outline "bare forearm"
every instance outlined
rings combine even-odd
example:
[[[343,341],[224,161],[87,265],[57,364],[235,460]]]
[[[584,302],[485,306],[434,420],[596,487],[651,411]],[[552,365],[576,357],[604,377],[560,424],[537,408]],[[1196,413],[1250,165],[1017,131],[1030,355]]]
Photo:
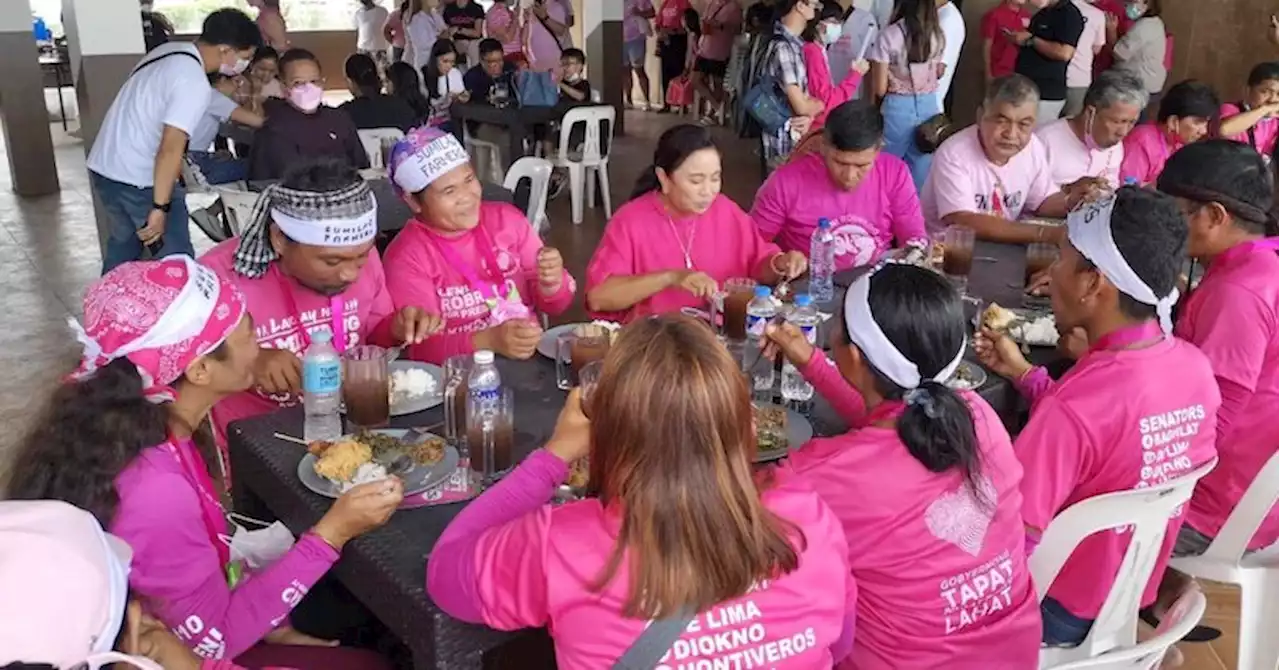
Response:
[[[1266,107],[1254,110],[1246,111],[1230,117],[1222,119],[1220,128],[1222,136],[1231,136],[1243,134],[1262,120],[1267,115],[1268,111]]]
[[[238,107],[230,114],[230,120],[243,125],[255,128],[260,128],[264,122],[264,118],[259,114],[257,114],[243,107]]]
[[[1033,38],[1030,45],[1039,53],[1047,58],[1065,62],[1071,60],[1074,55],[1075,48],[1069,45],[1038,38]]]
[[[643,275],[613,276],[589,291],[587,295],[587,305],[590,310],[597,312],[619,312],[624,311],[662,291],[676,284],[677,273],[673,271],[663,271]]]
[[[182,162],[185,151],[185,140],[181,145],[174,146],[166,139],[157,155],[154,167],[154,177],[153,202],[160,204],[168,204],[172,198],[174,186],[180,174]]]
[[[566,84],[562,83],[560,85],[560,89],[563,94],[568,96],[575,101],[581,102],[587,98],[588,95]]]
[[[971,228],[978,239],[996,242],[1024,244],[1046,240],[1045,226],[1010,221],[998,216],[973,212],[956,212],[943,217],[945,224]]]

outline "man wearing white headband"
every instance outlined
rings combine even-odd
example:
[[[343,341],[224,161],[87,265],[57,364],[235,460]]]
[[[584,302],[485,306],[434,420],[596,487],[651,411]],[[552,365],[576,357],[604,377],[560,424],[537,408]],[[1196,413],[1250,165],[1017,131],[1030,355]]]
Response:
[[[239,237],[219,244],[201,260],[243,291],[262,351],[255,370],[255,389],[223,400],[214,411],[214,424],[220,431],[231,421],[268,412],[298,403],[301,389],[301,358],[316,331],[329,331],[339,352],[360,344],[390,345],[420,342],[440,328],[440,318],[414,306],[396,310],[387,291],[382,265],[375,247],[378,224],[376,202],[371,190],[353,169],[337,160],[320,159],[295,166],[280,183],[271,187],[259,198],[252,220]]]
[[[1050,269],[1050,294],[1059,333],[1082,327],[1088,339],[1089,350],[1055,383],[1043,368],[1030,366],[1007,336],[984,329],[976,345],[987,366],[1013,380],[1032,403],[1031,420],[1015,445],[1025,470],[1023,516],[1033,543],[1057,513],[1083,499],[1109,493],[1159,485],[1190,472],[1215,458],[1215,422],[1221,398],[1208,360],[1195,346],[1171,336],[1170,312],[1178,294],[1176,286],[1186,257],[1187,222],[1173,197],[1134,187],[1124,187],[1112,198],[1085,206],[1068,217],[1068,240],[1062,244],[1061,258]],[[1059,574],[1042,603],[1046,644],[1076,644],[1083,640],[1100,610],[1129,543],[1129,533],[1107,531],[1086,538]],[[1181,512],[1171,520],[1159,561],[1142,597],[1143,607],[1154,603],[1159,580],[1183,520]]]

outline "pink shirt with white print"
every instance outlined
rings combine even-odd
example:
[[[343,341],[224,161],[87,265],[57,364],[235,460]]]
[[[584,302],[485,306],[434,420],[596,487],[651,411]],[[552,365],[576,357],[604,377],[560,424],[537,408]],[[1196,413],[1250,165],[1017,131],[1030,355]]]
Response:
[[[817,351],[801,372],[855,429],[841,436],[813,440],[794,452],[784,464],[815,489],[839,519],[849,544],[849,565],[858,586],[858,627],[853,652],[839,667],[862,670],[957,667],[978,658],[991,668],[1019,669],[1036,667],[1041,631],[1038,602],[1026,564],[1020,481],[1023,473],[1003,424],[988,404],[974,393],[961,392],[973,415],[981,458],[980,489],[986,505],[973,495],[960,472],[932,473],[909,453],[894,429],[869,425],[901,410],[901,404],[880,406],[868,417],[861,396],[846,382],[826,356]]]
[[[752,219],[735,203],[723,194],[718,195],[706,212],[678,220],[670,215],[657,192],[650,192],[633,199],[618,210],[609,222],[588,266],[588,291],[614,275],[633,276],[686,268],[685,251],[687,247],[694,270],[705,273],[721,285],[731,278],[755,278],[779,251],[778,247],[761,237]],[[640,316],[673,312],[685,307],[707,308],[707,302],[679,288],[668,288],[622,312],[595,314],[600,317],[620,321],[628,321]]]
[[[406,350],[408,358],[440,364],[453,355],[474,351],[473,338],[475,333],[514,318],[533,318],[535,309],[553,315],[564,312],[573,301],[577,286],[572,276],[565,270],[559,291],[550,296],[543,295],[537,279],[537,256],[543,244],[526,217],[509,203],[481,203],[479,226],[454,237],[446,237],[415,220],[408,223],[384,253],[388,288],[397,308],[412,306],[443,316],[446,325],[442,332]],[[516,291],[521,302],[512,309],[491,309],[492,289],[496,283],[500,296],[507,297]],[[482,282],[483,291],[472,285],[463,266]]]
[[[1119,177],[1124,181],[1134,179],[1140,187],[1154,184],[1162,173],[1165,162],[1182,146],[1179,141],[1171,139],[1163,127],[1154,122],[1136,126],[1123,140],[1124,154]]]
[[[502,481],[465,508],[442,534],[428,562],[428,591],[439,606],[454,617],[505,631],[547,626],[554,641],[558,665],[567,670],[608,668],[637,640],[648,622],[620,614],[628,592],[629,557],[624,555],[615,577],[599,591],[593,585],[612,555],[621,522],[617,511],[592,498],[560,506],[547,505],[555,487],[567,478],[567,464],[549,452],[538,449]],[[815,493],[791,474],[778,470],[762,488],[761,501],[769,511],[804,535],[796,571],[759,583],[747,593],[699,612],[656,667],[662,670],[709,667],[800,669],[827,668],[844,655],[853,632],[853,607],[858,594],[846,561],[847,547],[838,521]]]
[[[874,264],[894,245],[903,246],[910,242],[929,243],[915,189],[905,162],[881,151],[858,185],[851,191],[842,190],[830,178],[822,156],[813,154],[787,164],[773,173],[757,193],[751,214],[763,238],[777,241],[781,249],[809,253],[811,237],[820,218],[829,218],[836,241],[836,267],[840,270]]]
[[[334,332],[333,305],[341,304],[342,318],[336,322],[343,331],[342,337],[334,337],[335,348],[343,349],[363,344],[389,345],[391,317],[394,309],[385,281],[382,264],[376,249],[371,249],[355,283],[340,295],[333,297],[323,295],[302,286],[282,272],[277,263],[272,263],[265,275],[259,278],[249,278],[234,272],[234,254],[240,238],[233,238],[218,245],[200,258],[201,262],[238,287],[244,295],[248,312],[253,318],[256,339],[261,348],[288,350],[301,357],[310,342],[309,333],[321,331]],[[302,398],[291,395],[268,395],[257,390],[250,390],[225,398],[215,406],[211,416],[216,430],[222,436],[229,422],[266,413],[298,404]]]
[[[1034,400],[1030,421],[1016,441],[1016,454],[1023,464],[1023,518],[1028,527],[1044,530],[1058,513],[1078,502],[1099,495],[1156,485],[1186,474],[1213,459],[1216,418],[1221,400],[1208,359],[1193,345],[1177,338],[1167,338],[1142,349],[1110,348],[1096,345],[1055,384],[1040,367],[1024,377],[1019,387]],[[1102,531],[1086,538],[1071,555],[1047,593],[1076,617],[1092,620],[1098,615],[1129,544],[1128,532],[1122,529]],[[1185,505],[1171,518],[1162,549],[1141,601],[1144,606],[1151,604],[1184,517]],[[1119,334],[1124,338],[1158,337],[1159,329],[1152,323]]]
[[[1053,182],[1048,153],[1040,139],[1033,134],[1026,146],[1002,166],[990,162],[980,143],[977,126],[970,126],[947,139],[935,153],[932,167],[921,194],[921,202],[926,223],[931,231],[946,228],[943,218],[957,212],[982,213],[1017,221],[1024,213],[1033,214],[1047,198],[1060,190]]]

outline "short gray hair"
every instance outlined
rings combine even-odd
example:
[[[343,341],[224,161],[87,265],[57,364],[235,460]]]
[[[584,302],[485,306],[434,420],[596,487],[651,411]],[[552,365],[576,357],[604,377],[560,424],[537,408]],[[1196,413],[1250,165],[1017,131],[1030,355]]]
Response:
[[[1017,106],[1027,103],[1038,104],[1040,100],[1040,93],[1036,84],[1026,76],[1017,73],[994,79],[988,88],[983,100],[983,108],[989,110],[1000,103],[1005,103]]]
[[[1104,109],[1116,104],[1131,104],[1142,110],[1149,104],[1149,95],[1142,81],[1134,74],[1113,70],[1107,70],[1097,75],[1087,90],[1082,105],[1099,109]]]

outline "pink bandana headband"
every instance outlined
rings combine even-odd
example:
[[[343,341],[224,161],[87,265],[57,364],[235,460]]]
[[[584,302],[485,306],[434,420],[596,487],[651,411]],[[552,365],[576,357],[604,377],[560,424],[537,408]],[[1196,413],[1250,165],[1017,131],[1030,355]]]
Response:
[[[390,158],[390,178],[398,195],[402,196],[406,193],[419,193],[440,177],[458,167],[467,164],[470,160],[466,151],[454,136],[435,127],[425,126],[412,130],[394,146]]]
[[[71,375],[71,379],[84,379],[116,359],[126,358],[135,365],[143,380],[147,399],[157,403],[174,400],[176,394],[172,385],[193,361],[218,347],[232,332],[247,311],[244,298],[237,288],[187,256],[173,256],[160,260],[127,263],[112,270],[89,288],[83,302],[84,314],[83,325],[69,318],[72,332],[84,348],[81,363]]]

